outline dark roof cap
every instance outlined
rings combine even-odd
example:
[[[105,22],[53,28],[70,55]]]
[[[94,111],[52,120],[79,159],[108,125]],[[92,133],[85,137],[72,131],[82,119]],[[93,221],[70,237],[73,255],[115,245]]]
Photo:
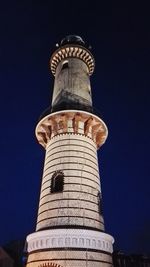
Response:
[[[74,35],[69,35],[67,36],[61,40],[60,46],[61,45],[62,46],[68,44],[74,44],[85,45],[85,43],[80,36]]]

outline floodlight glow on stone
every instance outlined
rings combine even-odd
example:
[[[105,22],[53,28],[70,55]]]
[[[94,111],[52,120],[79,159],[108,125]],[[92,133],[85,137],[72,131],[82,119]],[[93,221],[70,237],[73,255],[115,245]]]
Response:
[[[50,61],[50,68],[55,78],[51,107],[47,108],[41,116],[36,128],[36,136],[38,141],[46,150],[39,205],[36,228],[35,232],[27,236],[27,248],[28,252],[27,267],[76,267],[80,266],[85,267],[89,266],[96,267],[112,267],[113,237],[105,232],[104,222],[102,208],[102,197],[97,155],[97,149],[101,147],[106,141],[108,134],[108,130],[106,125],[100,117],[94,114],[91,94],[90,75],[93,73],[95,64],[93,56],[87,48],[85,43],[80,36],[70,35],[63,39],[56,50],[52,55]]]

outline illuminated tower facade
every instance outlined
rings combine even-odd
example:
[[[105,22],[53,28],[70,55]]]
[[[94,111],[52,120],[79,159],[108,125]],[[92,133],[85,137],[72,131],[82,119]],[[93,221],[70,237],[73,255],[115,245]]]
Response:
[[[97,155],[97,150],[105,141],[108,135],[108,131],[106,126],[102,119],[95,115],[93,111],[91,94],[90,77],[94,70],[94,59],[89,49],[84,42],[79,36],[68,36],[61,41],[56,50],[52,55],[50,61],[50,66],[52,73],[55,77],[52,101],[51,107],[43,114],[36,128],[36,136],[39,142],[46,150],[40,197],[37,222],[36,231],[27,237],[27,246],[28,254],[27,267],[46,267],[50,266],[71,267],[108,267],[112,266],[112,245],[114,241],[112,237],[105,233],[104,222],[101,205],[102,201],[100,180]]]

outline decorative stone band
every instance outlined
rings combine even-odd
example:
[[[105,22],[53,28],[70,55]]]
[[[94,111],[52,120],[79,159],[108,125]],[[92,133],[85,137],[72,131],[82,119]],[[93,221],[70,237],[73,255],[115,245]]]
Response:
[[[43,118],[38,124],[36,128],[36,136],[39,142],[42,146],[46,148],[46,146],[49,140],[53,138],[54,136],[62,134],[77,134],[84,135],[92,139],[96,144],[98,149],[103,143],[104,143],[107,137],[108,133],[107,127],[106,126],[104,122],[98,117],[90,113],[84,111],[68,110],[62,110],[64,111],[60,111],[53,113],[52,113]]]
[[[29,253],[38,250],[46,249],[63,248],[85,249],[87,250],[89,249],[98,250],[106,252],[111,253],[113,252],[113,248],[112,245],[114,241],[113,237],[105,233],[97,231],[80,229],[54,229],[52,230],[48,230],[36,232],[27,236],[28,250]]]
[[[82,60],[86,63],[87,66],[89,71],[89,75],[91,75],[93,73],[94,69],[94,59],[92,55],[89,50],[88,50],[84,47],[76,45],[68,45],[61,47],[52,54],[50,61],[50,67],[53,75],[55,76],[57,65],[58,67],[59,62],[62,62],[60,61],[69,57],[78,58]]]
[[[50,262],[52,263],[47,263],[41,264],[37,267],[61,267],[63,266]]]

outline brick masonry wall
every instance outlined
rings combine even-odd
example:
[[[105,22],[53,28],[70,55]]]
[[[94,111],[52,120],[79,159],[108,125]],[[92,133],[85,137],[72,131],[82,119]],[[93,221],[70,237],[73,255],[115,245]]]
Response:
[[[78,225],[96,228],[100,230],[104,230],[104,224],[102,215],[99,213],[98,200],[98,193],[100,190],[100,182],[97,158],[97,151],[95,143],[89,138],[83,135],[77,134],[68,134],[58,135],[52,138],[47,145],[44,170],[43,175],[41,191],[37,224],[37,230],[59,225]],[[62,171],[64,174],[64,185],[63,192],[51,193],[51,179],[55,171]]]

